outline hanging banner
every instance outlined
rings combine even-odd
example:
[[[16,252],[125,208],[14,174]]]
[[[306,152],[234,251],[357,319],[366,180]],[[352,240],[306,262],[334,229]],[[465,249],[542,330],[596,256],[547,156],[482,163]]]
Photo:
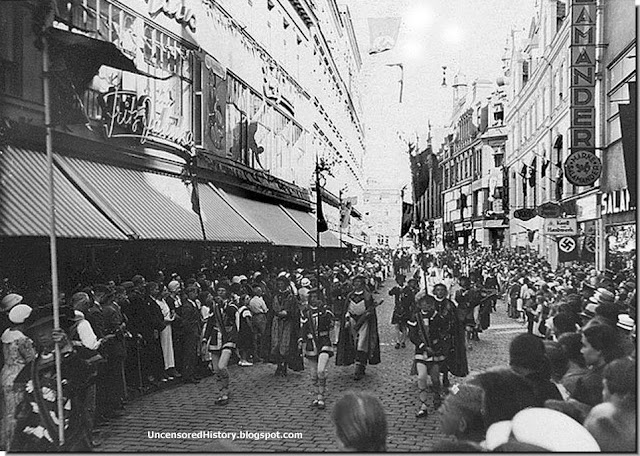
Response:
[[[203,81],[205,97],[204,108],[206,111],[203,142],[207,150],[221,156],[226,156],[226,115],[227,83],[225,78],[220,76],[218,72],[211,62],[207,59],[205,66]]]
[[[595,153],[595,131],[596,123],[595,100],[596,66],[596,0],[591,0],[572,1],[571,10],[570,73],[570,154],[564,165],[567,180],[574,185],[581,186],[590,186],[600,177],[602,170],[602,163]]]
[[[394,48],[397,40],[402,20],[400,17],[382,17],[380,18],[368,18],[370,41],[370,45],[369,54],[374,54],[390,50]]]
[[[580,259],[580,252],[578,246],[578,240],[577,236],[565,236],[557,238],[558,252],[558,261],[562,263],[570,261],[575,261]]]

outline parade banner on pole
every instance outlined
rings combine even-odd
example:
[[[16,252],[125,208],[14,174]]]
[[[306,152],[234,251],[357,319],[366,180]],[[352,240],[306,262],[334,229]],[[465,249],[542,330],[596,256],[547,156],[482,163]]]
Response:
[[[413,204],[404,202],[402,204],[402,217],[401,226],[400,237],[404,237],[408,233],[410,229],[413,217]]]

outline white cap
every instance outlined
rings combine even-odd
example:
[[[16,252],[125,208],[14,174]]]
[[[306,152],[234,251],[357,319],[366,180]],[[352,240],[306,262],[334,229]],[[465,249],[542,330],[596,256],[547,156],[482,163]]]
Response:
[[[238,283],[239,284],[241,280],[239,276],[233,276],[232,281],[233,285],[234,284]]]
[[[311,285],[311,281],[307,278],[303,278],[300,283],[302,287],[309,287]]]
[[[599,452],[600,448],[597,442],[587,429],[566,414],[551,409],[534,407],[525,409],[517,413],[511,421],[503,421],[492,424],[486,432],[485,446],[491,451],[511,439],[546,449],[552,452]]]
[[[244,280],[248,280],[246,276],[244,275],[240,275],[239,277],[240,281]]]
[[[30,316],[32,312],[32,308],[25,304],[17,304],[10,309],[9,315],[9,319],[12,323],[17,324],[25,323],[23,322]]]

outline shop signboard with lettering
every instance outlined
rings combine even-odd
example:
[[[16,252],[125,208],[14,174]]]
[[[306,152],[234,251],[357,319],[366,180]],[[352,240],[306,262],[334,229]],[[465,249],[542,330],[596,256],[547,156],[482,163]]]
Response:
[[[602,166],[600,159],[595,155],[595,130],[596,124],[595,101],[596,66],[596,0],[574,0],[571,5],[570,72],[570,154],[564,164],[565,174],[568,181],[574,185],[583,186],[592,185],[601,176]]]
[[[522,208],[514,211],[514,217],[521,220],[526,221],[530,220],[535,217],[537,213],[536,209],[528,208]]]
[[[546,235],[558,236],[562,236],[577,235],[577,220],[574,218],[545,218],[543,226],[543,234]]]
[[[547,202],[537,207],[537,214],[544,218],[559,218],[562,214],[562,208],[560,204],[551,202]]]
[[[180,118],[173,116],[168,109],[163,109],[158,113],[153,107],[152,99],[146,95],[138,95],[135,91],[118,89],[113,87],[102,95],[102,118],[105,135],[109,138],[135,138],[142,144],[150,142],[173,146],[189,154],[193,153],[194,140],[190,125],[186,125],[186,116]]]

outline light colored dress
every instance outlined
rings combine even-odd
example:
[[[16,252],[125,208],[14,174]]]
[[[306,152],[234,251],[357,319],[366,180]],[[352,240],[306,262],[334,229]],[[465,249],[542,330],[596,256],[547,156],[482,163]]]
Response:
[[[2,400],[2,422],[0,427],[1,445],[2,450],[9,451],[16,425],[15,411],[18,405],[22,400],[24,395],[24,384],[15,384],[15,380],[25,366],[35,358],[36,354],[33,341],[21,332],[21,331],[9,328],[1,336],[5,363],[0,372],[0,379],[2,386],[3,395]]]
[[[163,354],[164,368],[167,370],[175,367],[175,360],[173,347],[172,330],[172,323],[174,319],[168,305],[164,299],[156,299],[156,302],[161,310],[164,318],[165,326],[160,333],[160,341]]]

